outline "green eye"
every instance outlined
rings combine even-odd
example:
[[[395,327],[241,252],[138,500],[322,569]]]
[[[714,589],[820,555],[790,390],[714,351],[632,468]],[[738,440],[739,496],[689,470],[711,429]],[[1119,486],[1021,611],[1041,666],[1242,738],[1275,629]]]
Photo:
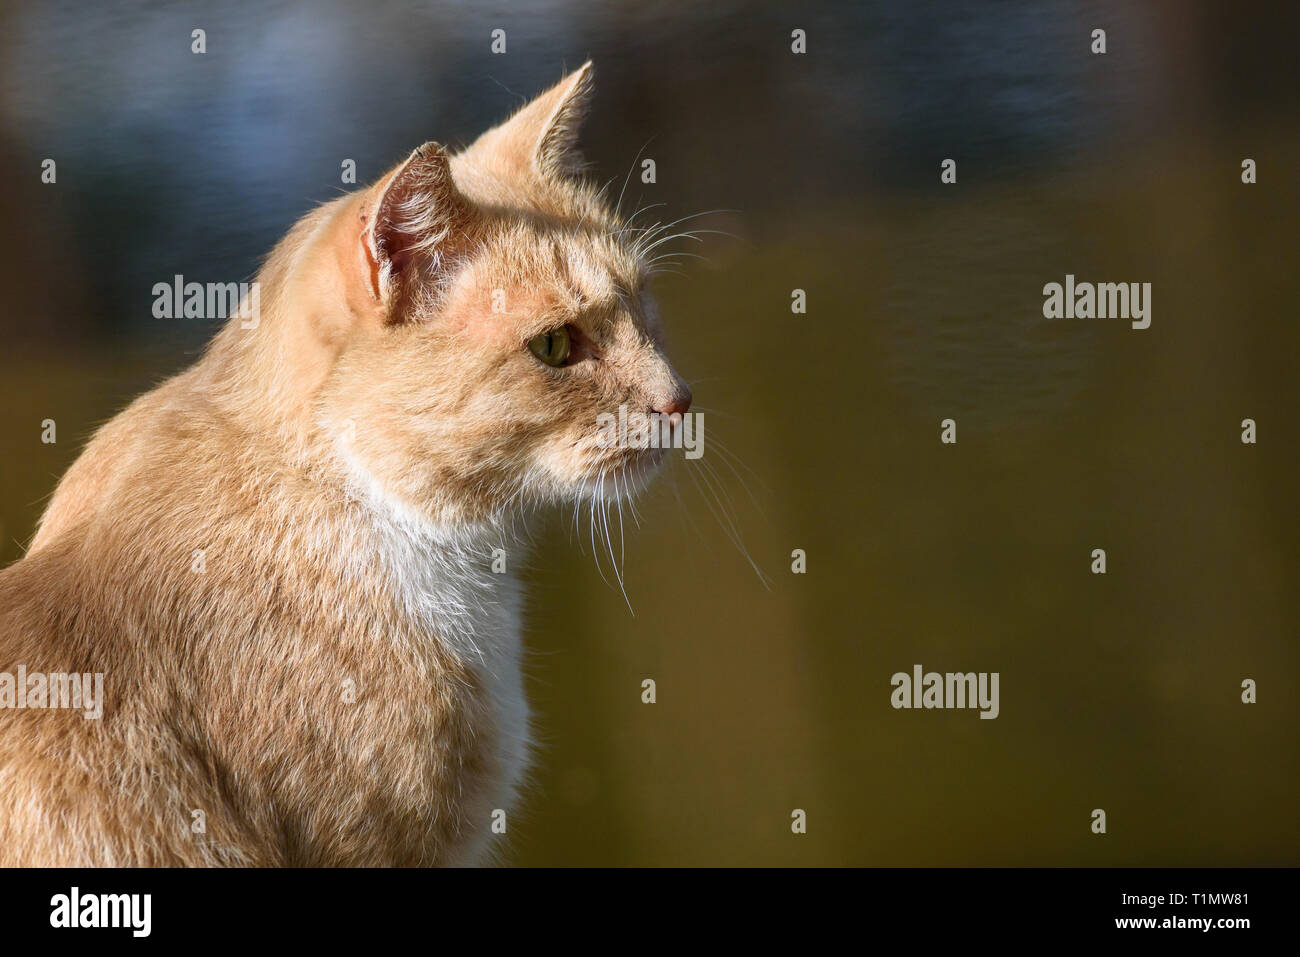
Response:
[[[570,337],[567,329],[561,328],[556,330],[540,334],[529,341],[529,349],[538,359],[550,366],[557,367],[564,364],[570,354]]]

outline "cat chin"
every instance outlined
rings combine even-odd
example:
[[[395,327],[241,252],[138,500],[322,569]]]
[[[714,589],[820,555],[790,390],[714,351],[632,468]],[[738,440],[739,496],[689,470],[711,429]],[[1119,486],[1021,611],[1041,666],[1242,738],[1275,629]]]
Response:
[[[578,488],[578,499],[584,501],[600,501],[611,504],[644,493],[659,471],[665,458],[662,449],[649,449],[593,469]]]

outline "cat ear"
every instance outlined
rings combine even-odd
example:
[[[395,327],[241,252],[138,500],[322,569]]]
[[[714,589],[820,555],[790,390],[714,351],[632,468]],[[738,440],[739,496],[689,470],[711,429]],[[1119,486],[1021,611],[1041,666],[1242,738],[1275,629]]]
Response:
[[[507,121],[483,134],[464,154],[471,163],[501,168],[514,175],[533,173],[545,178],[573,174],[582,168],[583,159],[576,146],[579,129],[588,112],[594,87],[594,65],[588,61],[518,111]]]
[[[409,157],[374,188],[372,199],[363,206],[362,252],[366,260],[371,295],[392,307],[412,285],[421,271],[427,275],[436,272],[442,259],[448,252],[453,233],[464,227],[470,207],[453,182],[447,153],[441,145],[430,141],[413,151]]]

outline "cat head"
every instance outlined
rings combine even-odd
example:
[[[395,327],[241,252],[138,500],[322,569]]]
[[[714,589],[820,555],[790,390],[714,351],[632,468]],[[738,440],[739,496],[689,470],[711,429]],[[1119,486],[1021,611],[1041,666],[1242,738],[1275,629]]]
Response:
[[[426,143],[370,188],[340,202],[304,243],[313,251],[297,260],[295,290],[318,301],[312,334],[329,350],[317,374],[312,416],[351,469],[388,497],[426,517],[444,521],[479,520],[518,506],[612,496],[640,488],[658,464],[661,450],[611,447],[602,439],[601,416],[626,411],[674,416],[688,411],[692,394],[665,357],[662,327],[647,291],[647,264],[631,231],[597,190],[581,177],[575,137],[590,100],[593,70],[587,63],[455,156],[436,143]]]

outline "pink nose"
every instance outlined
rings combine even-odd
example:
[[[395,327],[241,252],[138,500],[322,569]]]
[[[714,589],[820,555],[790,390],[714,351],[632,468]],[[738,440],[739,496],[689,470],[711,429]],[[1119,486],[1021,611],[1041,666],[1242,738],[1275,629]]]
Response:
[[[655,411],[662,415],[668,416],[685,414],[690,408],[693,397],[689,387],[682,386],[674,395],[657,405]]]

